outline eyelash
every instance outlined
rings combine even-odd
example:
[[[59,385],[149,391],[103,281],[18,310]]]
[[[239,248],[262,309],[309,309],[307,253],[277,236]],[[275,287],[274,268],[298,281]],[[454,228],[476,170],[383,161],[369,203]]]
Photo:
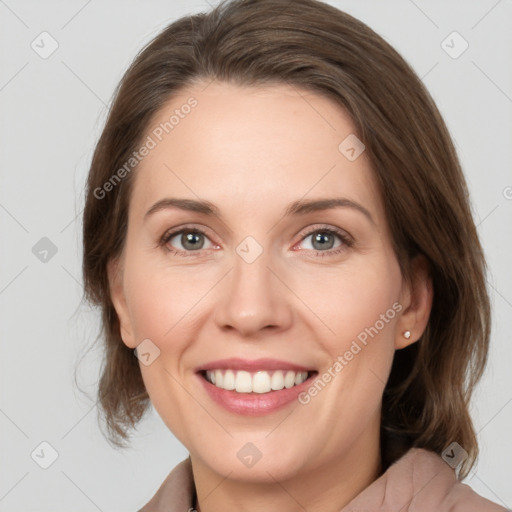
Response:
[[[345,251],[349,248],[353,247],[354,241],[343,231],[330,227],[322,227],[316,227],[307,232],[302,235],[301,242],[308,237],[316,233],[320,233],[334,235],[338,236],[342,243],[338,248],[322,251],[314,250],[317,257],[333,257]],[[165,248],[172,238],[179,234],[186,233],[190,233],[201,234],[208,238],[206,232],[199,228],[191,226],[184,226],[174,231],[166,232],[162,237],[159,243],[160,246]],[[208,250],[185,251],[177,249],[171,249],[167,248],[168,252],[174,255],[182,257],[197,256],[202,255],[203,251]]]

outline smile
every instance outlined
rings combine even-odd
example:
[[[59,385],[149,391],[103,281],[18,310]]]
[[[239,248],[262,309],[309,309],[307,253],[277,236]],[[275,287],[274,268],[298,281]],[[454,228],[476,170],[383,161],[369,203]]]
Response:
[[[203,375],[206,380],[218,388],[239,393],[254,393],[263,394],[281,390],[285,388],[288,389],[301,384],[309,378],[311,372],[303,371],[282,370],[268,371],[263,370],[252,372],[241,370],[227,369],[225,370],[219,369],[205,371]]]
[[[318,374],[317,370],[310,367],[284,360],[270,359],[249,360],[238,358],[228,358],[207,363],[195,368],[195,373],[203,390],[208,398],[228,412],[236,415],[257,416],[270,414],[297,402],[299,394],[309,387]]]

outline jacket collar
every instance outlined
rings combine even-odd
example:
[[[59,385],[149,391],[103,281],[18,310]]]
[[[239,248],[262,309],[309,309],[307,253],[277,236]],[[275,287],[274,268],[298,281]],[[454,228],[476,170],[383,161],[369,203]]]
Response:
[[[459,482],[453,469],[439,456],[433,452],[417,448],[413,448],[386,470],[384,474],[366,488],[341,510],[341,512],[380,512],[399,511],[406,512],[410,510],[445,512],[508,512],[504,508],[478,495],[468,486]],[[190,457],[182,461],[171,471],[154,496],[139,512],[186,512],[194,510],[196,495]]]

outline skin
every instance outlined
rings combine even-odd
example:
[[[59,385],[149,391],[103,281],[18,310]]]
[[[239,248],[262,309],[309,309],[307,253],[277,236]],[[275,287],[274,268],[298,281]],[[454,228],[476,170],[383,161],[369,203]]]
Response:
[[[155,116],[146,135],[194,95],[199,105],[138,164],[130,202],[128,227],[123,254],[109,266],[112,299],[120,319],[123,342],[132,349],[148,337],[161,351],[151,366],[139,365],[152,403],[166,424],[190,452],[200,511],[302,510],[319,511],[339,510],[381,474],[379,434],[382,395],[395,351],[418,340],[426,326],[432,303],[432,288],[423,259],[413,261],[411,283],[403,279],[392,245],[388,224],[373,172],[365,153],[351,163],[337,147],[355,128],[346,112],[326,97],[285,85],[245,87],[215,82],[191,86],[169,101]],[[326,371],[366,327],[372,326],[397,301],[403,308],[306,406],[295,401],[281,410],[257,418],[227,412],[211,400],[193,371],[197,366],[223,357],[278,358]],[[354,208],[345,207],[287,217],[282,214],[292,200],[343,197],[362,205],[371,215],[373,222]],[[221,217],[169,208],[143,218],[154,203],[167,197],[209,200],[219,208]],[[186,224],[206,231],[202,249],[182,256],[172,250],[186,251],[178,234],[165,247],[158,244],[164,233]],[[340,228],[354,241],[351,248],[336,237],[319,248],[313,245],[314,235],[323,228]],[[236,247],[249,235],[261,245],[263,253],[250,265],[236,253]],[[250,441],[263,455],[250,469],[237,459],[237,452]],[[407,341],[402,334],[406,329],[413,333]]]

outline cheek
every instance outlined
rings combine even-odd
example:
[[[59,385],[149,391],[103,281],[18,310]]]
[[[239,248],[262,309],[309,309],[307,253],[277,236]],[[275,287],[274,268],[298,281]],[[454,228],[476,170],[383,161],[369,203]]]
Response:
[[[168,269],[160,268],[154,264],[147,264],[148,259],[134,253],[130,261],[126,260],[125,271],[125,290],[134,334],[138,342],[149,338],[160,350],[158,357],[148,366],[140,363],[142,377],[153,406],[168,427],[179,440],[188,445],[189,438],[186,425],[183,418],[198,416],[195,404],[188,394],[183,392],[183,358],[189,348],[195,316],[200,309],[194,306],[207,290],[202,290],[199,282],[182,270],[172,272]]]
[[[320,280],[319,273],[303,274],[294,284],[299,296],[307,298],[307,306],[323,324],[322,330],[325,334],[320,338],[330,354],[337,355],[349,349],[353,340],[359,340],[362,345],[369,340],[377,339],[384,343],[392,343],[394,339],[394,325],[402,306],[397,302],[400,295],[402,278],[398,264],[394,258],[378,256],[374,258],[361,258],[349,266],[328,270]]]
[[[325,366],[318,377],[329,391],[320,391],[324,386],[320,383],[308,392],[319,421],[329,424],[333,436],[343,436],[355,431],[362,425],[366,425],[379,409],[383,392],[389,375],[394,354],[395,326],[402,309],[399,299],[402,280],[399,267],[393,258],[385,259],[367,259],[361,267],[353,267],[347,271],[332,273],[319,290],[318,284],[311,286],[308,303],[328,327],[317,341],[328,355]],[[340,409],[353,412],[349,417],[339,413]],[[317,394],[322,396],[321,400],[314,401]],[[304,287],[301,293],[308,291]]]
[[[208,283],[199,281],[184,269],[166,267],[159,258],[145,258],[143,253],[132,253],[131,257],[125,262],[125,289],[128,307],[134,332],[137,337],[154,339],[157,344],[161,344],[172,338],[175,331],[184,326],[183,320],[193,317],[194,311],[193,306],[207,290]]]

